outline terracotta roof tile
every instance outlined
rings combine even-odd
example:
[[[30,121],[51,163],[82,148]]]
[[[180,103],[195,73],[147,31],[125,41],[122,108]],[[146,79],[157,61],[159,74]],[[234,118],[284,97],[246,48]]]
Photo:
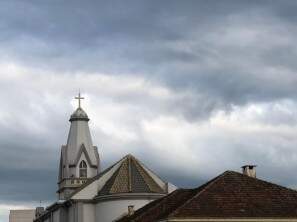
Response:
[[[136,211],[134,215],[120,219],[118,222],[134,221],[137,222],[152,222],[167,218],[256,218],[297,218],[297,191],[251,177],[232,171],[227,171],[205,184],[195,189],[180,189],[162,198],[152,202]]]
[[[177,208],[179,206],[196,193],[195,190],[189,189],[188,190],[184,189],[179,189],[177,190],[176,190],[170,194],[164,197],[151,202],[138,210],[131,216],[126,216],[118,220],[117,222],[126,222],[130,221],[137,222],[151,222],[156,221],[160,219]]]
[[[260,218],[281,217],[289,218],[293,217],[297,218],[297,192],[293,190],[261,180],[243,175],[237,172],[227,171],[207,186],[195,196],[169,215],[169,217],[219,217],[228,218],[232,217],[245,218],[253,218],[262,217]]]

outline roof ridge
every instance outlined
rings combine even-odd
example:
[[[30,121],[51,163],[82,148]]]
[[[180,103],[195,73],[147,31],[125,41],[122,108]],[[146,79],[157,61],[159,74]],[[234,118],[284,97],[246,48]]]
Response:
[[[147,164],[145,164],[137,158],[130,154],[128,155],[131,155],[136,161],[137,162],[138,162],[142,167],[143,168],[149,171],[161,181],[165,184],[167,183],[156,173],[150,168],[145,165]]]
[[[128,163],[127,169],[128,171],[128,191],[131,192],[132,192],[132,175],[131,162],[133,161],[133,157],[129,155],[127,159]]]
[[[151,208],[155,208],[158,207],[161,203],[163,201],[173,194],[174,193],[178,191],[176,190],[174,191],[168,195],[165,196],[160,199],[158,199],[154,200],[157,201],[157,204]],[[139,218],[141,216],[147,212],[145,210],[143,213],[139,215],[134,218],[135,219]],[[150,202],[153,203],[154,201]]]
[[[178,213],[179,209],[181,208],[198,196],[205,192],[207,190],[220,179],[228,173],[231,171],[225,171],[225,172],[221,174],[209,181],[202,185],[195,189],[197,189],[197,194],[192,196],[189,200],[185,201],[183,204],[178,207],[172,212],[167,216],[169,217],[173,216]],[[198,188],[202,188],[201,190]]]
[[[154,184],[156,186],[163,192],[164,192],[164,190],[153,178],[146,170],[136,158],[132,157],[132,160],[138,169],[138,170],[140,174],[143,178],[143,179],[147,184],[147,185],[152,192],[154,190],[152,186],[151,188],[151,184],[147,181],[146,180],[143,174],[149,178]]]
[[[228,173],[232,172],[230,173],[235,173],[241,176],[246,177],[247,177],[253,180],[257,180],[264,183],[271,185],[276,186],[280,188],[292,191],[296,193],[297,195],[297,190],[295,190],[292,188],[291,188],[281,185],[268,181],[264,180],[265,179],[260,179],[256,177],[251,177],[238,172],[237,171],[226,171],[226,173],[229,172]]]
[[[106,191],[110,194],[114,184],[114,180],[113,183],[110,184],[111,181],[115,179],[118,175],[120,170],[122,167],[123,163],[121,163],[121,164],[118,168],[113,174],[105,183],[102,187],[97,193],[97,196],[102,195],[106,195],[103,190],[106,189],[107,189]]]
[[[278,216],[283,217],[287,215],[296,216],[296,207],[297,191],[292,189],[259,179],[251,177],[235,171],[225,171],[225,172],[207,183],[198,188],[197,194],[188,199],[185,203],[180,205],[178,208],[167,215],[167,219],[178,218],[182,215],[194,215],[197,217],[207,217],[212,215],[225,217],[227,216],[250,217],[260,215],[268,217]],[[230,206],[224,206],[224,201],[229,201],[230,199],[234,201],[230,208]],[[276,210],[277,209],[283,209],[282,213],[276,213],[270,209]],[[211,210],[216,208],[218,210],[219,214],[214,214]],[[246,213],[241,211],[243,204],[245,203]],[[268,206],[272,208],[263,207],[265,206]],[[226,189],[222,188],[226,185]],[[233,210],[230,214],[230,209]],[[254,197],[256,197],[254,202]]]

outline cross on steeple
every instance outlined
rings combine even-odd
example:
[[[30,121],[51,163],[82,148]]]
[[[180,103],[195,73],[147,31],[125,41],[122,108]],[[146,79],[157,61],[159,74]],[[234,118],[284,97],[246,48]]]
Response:
[[[77,97],[74,98],[78,100],[78,105],[80,109],[81,107],[81,99],[84,99],[84,97],[81,97],[80,92],[79,90],[79,93]]]

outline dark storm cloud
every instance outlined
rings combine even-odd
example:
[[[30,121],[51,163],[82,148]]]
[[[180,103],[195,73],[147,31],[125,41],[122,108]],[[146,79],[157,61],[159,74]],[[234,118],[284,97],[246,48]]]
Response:
[[[18,201],[37,202],[40,200],[44,202],[49,200],[51,201],[55,200],[55,196],[56,188],[52,182],[57,180],[57,174],[56,169],[44,169],[40,170],[36,169],[30,169],[25,170],[21,169],[1,168],[0,173],[2,177],[1,182],[1,189],[0,194],[2,203],[13,201]]]
[[[203,93],[212,105],[202,103],[202,106],[210,107],[203,112],[208,113],[214,109],[223,107],[227,110],[231,104],[240,104],[252,101],[283,98],[296,96],[296,80],[289,82],[275,80],[268,82],[264,75],[271,75],[265,68],[269,67],[277,69],[278,73],[273,75],[282,76],[281,67],[290,68],[293,72],[297,70],[294,60],[297,50],[294,43],[296,29],[292,24],[295,18],[293,11],[297,8],[296,4],[289,1],[280,3],[273,1],[161,1],[129,1],[129,3],[120,1],[106,2],[90,1],[84,2],[78,1],[63,4],[58,1],[49,3],[32,1],[22,2],[11,2],[1,2],[1,32],[2,46],[5,50],[1,57],[16,59],[20,62],[53,69],[71,71],[83,70],[115,74],[120,73],[140,73],[150,79],[167,85],[177,90],[190,90],[194,93]],[[245,38],[232,40],[224,30],[230,30],[231,35],[241,31],[239,27],[249,30],[258,30],[259,39],[250,43]],[[280,27],[288,28],[286,34],[288,39],[286,43],[278,44]],[[201,113],[195,113],[196,105],[192,110],[186,109],[182,110],[187,117],[192,118],[199,117]],[[271,28],[270,32],[265,32],[266,26]],[[200,100],[196,103],[201,104]]]
[[[0,147],[1,147],[0,166],[0,171],[1,181],[0,185],[1,189],[0,194],[0,199],[1,203],[8,203],[11,201],[40,201],[38,200],[46,201],[55,199],[53,195],[55,192],[56,186],[55,182],[57,178],[57,170],[56,170],[58,163],[59,151],[50,145],[54,144],[56,147],[57,144],[45,138],[30,132],[28,130],[21,132],[14,130],[13,131],[1,126]]]

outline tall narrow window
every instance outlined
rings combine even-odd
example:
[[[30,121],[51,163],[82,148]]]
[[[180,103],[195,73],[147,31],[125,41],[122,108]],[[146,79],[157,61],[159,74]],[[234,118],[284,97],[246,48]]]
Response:
[[[79,177],[82,178],[86,178],[87,176],[87,165],[85,161],[83,160],[82,160],[79,165]]]

